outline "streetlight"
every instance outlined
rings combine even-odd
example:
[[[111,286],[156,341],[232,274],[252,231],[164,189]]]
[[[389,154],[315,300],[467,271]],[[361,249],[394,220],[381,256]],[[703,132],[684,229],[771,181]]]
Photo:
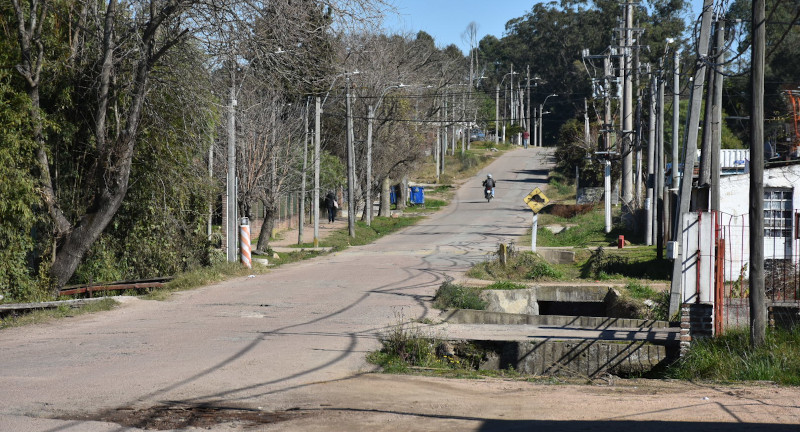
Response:
[[[369,104],[368,108],[367,148],[366,157],[367,158],[365,174],[366,178],[365,205],[365,217],[367,226],[371,226],[372,216],[372,198],[371,194],[372,182],[372,148],[373,124],[375,113],[379,108],[387,92],[392,89],[408,87],[410,86],[399,83],[400,84],[387,86],[381,93],[377,100],[375,106]]]
[[[513,71],[513,64],[512,67],[512,71],[504,75],[500,83],[496,87],[496,105],[495,128],[495,144],[498,144],[499,135],[498,131],[499,109],[499,94],[500,90],[507,76],[512,75],[512,83],[513,81],[513,75],[518,73]],[[504,112],[503,136],[503,140],[505,143],[505,114]],[[504,105],[504,111],[505,109],[505,103]]]
[[[314,205],[314,247],[319,246],[319,211],[320,173],[320,159],[321,137],[321,119],[322,109],[335,84],[337,79],[343,76],[347,77],[348,82],[347,89],[349,104],[349,75],[355,75],[360,73],[357,69],[350,72],[347,72],[334,76],[330,86],[323,100],[318,97],[316,99],[315,129],[314,150],[314,191],[313,195]],[[350,173],[348,162],[348,178]],[[348,122],[350,118],[348,109]]]
[[[557,97],[557,94],[549,94],[539,106],[538,127],[539,132],[538,133],[538,143],[541,148],[543,145],[543,122],[542,115],[546,113],[542,109],[550,97]]]

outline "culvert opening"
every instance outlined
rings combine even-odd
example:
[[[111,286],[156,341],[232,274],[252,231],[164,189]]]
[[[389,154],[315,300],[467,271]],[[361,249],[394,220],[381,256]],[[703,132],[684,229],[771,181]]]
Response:
[[[564,301],[538,301],[539,311],[539,315],[555,315],[578,316],[603,317],[607,316],[606,304],[602,302],[590,302],[572,301],[568,302]]]

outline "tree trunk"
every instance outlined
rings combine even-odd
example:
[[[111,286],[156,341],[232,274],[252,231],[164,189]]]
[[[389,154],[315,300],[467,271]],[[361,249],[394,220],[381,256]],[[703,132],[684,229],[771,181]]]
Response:
[[[390,178],[386,177],[381,182],[380,202],[379,211],[379,216],[384,217],[391,217],[391,204],[390,200],[391,188],[392,187]]]
[[[277,214],[277,207],[273,201],[275,200],[264,200],[263,202],[265,209],[265,216],[260,231],[256,249],[257,251],[266,252],[270,247],[270,242],[271,236],[274,230],[275,222],[275,218]]]
[[[124,180],[125,187],[116,194],[107,194],[97,199],[96,211],[83,216],[77,226],[65,236],[56,253],[55,259],[50,269],[50,275],[54,284],[54,294],[69,281],[85,255],[96,241],[113,218],[121,205],[127,189],[127,174]],[[128,163],[126,173],[130,173],[130,167]]]
[[[401,181],[399,193],[397,195],[397,209],[400,211],[405,210],[408,197],[408,177],[404,175]]]

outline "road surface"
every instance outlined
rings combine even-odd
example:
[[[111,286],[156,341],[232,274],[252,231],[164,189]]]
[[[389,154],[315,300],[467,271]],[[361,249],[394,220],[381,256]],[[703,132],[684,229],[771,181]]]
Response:
[[[534,148],[509,152],[489,167],[498,182],[496,199],[487,204],[483,198],[481,180],[489,170],[459,188],[452,205],[417,225],[368,245],[276,269],[268,274],[234,280],[175,295],[167,301],[130,300],[113,311],[0,331],[0,431],[55,431],[218,430],[292,430],[303,431],[358,430],[567,430],[781,430],[798,421],[797,392],[766,385],[752,390],[697,386],[615,383],[611,378],[601,386],[556,386],[505,380],[453,380],[368,374],[374,368],[365,362],[365,354],[379,347],[378,335],[393,325],[411,319],[438,315],[429,305],[436,288],[448,278],[458,278],[474,262],[485,259],[502,242],[514,241],[530,226],[531,214],[521,199],[546,178],[544,150]],[[713,421],[724,422],[724,427],[708,427]]]

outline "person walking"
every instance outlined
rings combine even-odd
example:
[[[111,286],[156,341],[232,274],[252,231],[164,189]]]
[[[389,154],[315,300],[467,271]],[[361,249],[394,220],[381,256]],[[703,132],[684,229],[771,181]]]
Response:
[[[325,206],[327,210],[328,216],[328,222],[331,223],[335,222],[336,212],[338,208],[338,204],[332,191],[330,191],[326,196],[324,200]]]

